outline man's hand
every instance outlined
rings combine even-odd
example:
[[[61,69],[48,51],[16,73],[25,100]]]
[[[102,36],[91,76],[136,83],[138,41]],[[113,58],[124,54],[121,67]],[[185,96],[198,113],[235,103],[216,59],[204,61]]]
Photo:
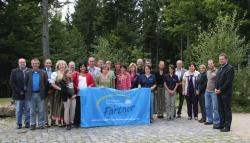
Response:
[[[153,87],[150,88],[152,92],[154,89]]]
[[[75,99],[76,97],[76,95],[75,95],[71,97],[71,99]]]
[[[216,89],[215,88],[215,92],[218,96],[218,94],[221,94],[221,90],[219,89],[220,90]]]
[[[199,96],[200,94],[200,93],[197,89],[196,91],[196,95]]]

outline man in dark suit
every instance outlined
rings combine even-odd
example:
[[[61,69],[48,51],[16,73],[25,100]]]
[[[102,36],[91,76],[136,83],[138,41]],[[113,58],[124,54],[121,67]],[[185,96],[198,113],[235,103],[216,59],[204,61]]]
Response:
[[[25,115],[25,119],[24,124],[25,122],[25,127],[28,128],[30,127],[30,105],[29,100],[26,96],[25,98],[25,87],[26,89],[25,82],[25,76],[28,71],[30,71],[30,69],[26,67],[26,60],[22,58],[21,57],[18,61],[18,65],[19,67],[12,70],[10,77],[10,84],[12,96],[13,100],[15,100],[16,112],[16,119],[17,129],[21,129],[22,127],[22,117],[24,113]]]
[[[231,103],[232,94],[232,90],[234,75],[234,68],[230,65],[228,63],[228,59],[226,54],[225,53],[221,53],[219,57],[219,61],[221,66],[217,73],[216,87],[215,92],[217,94],[219,111],[220,119],[220,126],[221,132],[229,132],[231,127],[232,118]]]
[[[34,130],[36,127],[36,113],[38,107],[38,124],[40,129],[44,129],[45,120],[44,105],[44,101],[48,85],[47,75],[44,71],[39,69],[40,63],[38,59],[35,58],[31,60],[32,70],[27,73],[26,76],[25,82],[26,84],[26,96],[30,98],[30,112],[31,126],[31,130]]]
[[[45,126],[50,126],[49,122],[49,118],[51,120],[52,107],[53,97],[54,92],[53,87],[52,89],[50,85],[47,92],[46,91],[45,100]],[[54,71],[54,69],[52,67],[52,63],[51,59],[46,59],[44,62],[44,66],[43,70],[47,73],[47,76],[48,80],[51,79],[51,76]]]

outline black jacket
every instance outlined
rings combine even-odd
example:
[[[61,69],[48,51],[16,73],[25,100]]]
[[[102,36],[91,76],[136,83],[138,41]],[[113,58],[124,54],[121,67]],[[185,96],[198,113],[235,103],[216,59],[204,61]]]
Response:
[[[216,89],[221,90],[221,94],[224,95],[228,95],[228,96],[232,95],[233,82],[234,76],[234,69],[231,65],[227,64],[223,67],[220,67],[220,68],[217,73],[216,85]]]
[[[131,89],[136,88],[138,88],[138,83],[140,76],[140,74],[138,73],[136,73],[132,81],[131,80],[132,85],[131,83]]]
[[[31,70],[28,67],[27,69],[23,74],[23,71],[19,68],[15,68],[17,69],[13,69],[10,76],[10,80],[9,83],[11,88],[12,98],[15,100],[24,100],[25,98],[25,83],[24,74],[25,74]]]
[[[42,70],[46,72],[47,76],[47,79],[48,77],[49,79],[45,66]],[[52,68],[51,69],[51,73],[52,71],[51,75],[55,70]]]
[[[59,92],[62,97],[63,102],[66,102],[68,98],[72,98],[70,97],[75,96],[73,95],[75,94],[71,92],[73,90],[73,91],[74,93],[74,91],[74,87],[72,90],[68,87],[67,86],[67,82],[63,80],[58,84],[60,84],[61,90],[60,92]]]
[[[207,84],[207,74],[205,73],[200,73],[197,78],[196,83],[196,90],[200,91],[199,92],[199,94],[204,94],[206,90]]]

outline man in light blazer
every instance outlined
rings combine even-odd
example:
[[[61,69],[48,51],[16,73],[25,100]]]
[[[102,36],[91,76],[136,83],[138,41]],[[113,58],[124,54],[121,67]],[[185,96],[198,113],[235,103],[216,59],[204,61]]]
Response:
[[[179,95],[179,104],[177,113],[177,117],[180,118],[181,116],[181,112],[183,104],[185,98],[183,94],[182,84],[183,76],[184,74],[187,70],[183,68],[183,62],[182,60],[178,60],[176,63],[176,70],[175,74],[177,75],[179,82],[179,84],[177,90],[176,90]]]

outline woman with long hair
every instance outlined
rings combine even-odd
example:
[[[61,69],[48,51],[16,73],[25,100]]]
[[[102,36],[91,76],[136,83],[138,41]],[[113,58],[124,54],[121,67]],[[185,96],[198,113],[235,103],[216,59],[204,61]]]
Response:
[[[51,78],[49,81],[51,85],[55,91],[55,93],[52,100],[53,101],[52,108],[52,124],[58,125],[59,126],[63,126],[64,122],[63,107],[63,102],[62,97],[60,93],[61,92],[61,88],[59,83],[62,81],[65,70],[68,68],[67,65],[67,63],[63,60],[58,60],[56,64],[55,70],[56,71],[52,73]]]

